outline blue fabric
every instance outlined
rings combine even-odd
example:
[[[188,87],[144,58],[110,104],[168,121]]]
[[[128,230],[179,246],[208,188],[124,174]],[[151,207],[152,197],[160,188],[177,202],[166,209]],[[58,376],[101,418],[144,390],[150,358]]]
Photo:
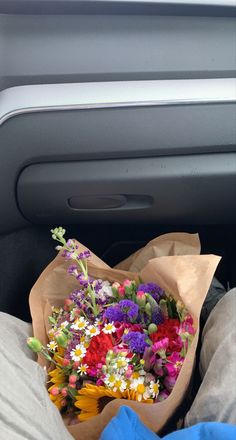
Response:
[[[113,418],[102,433],[100,440],[160,440],[160,437],[152,432],[144,425],[142,423],[136,413],[128,407],[124,406],[120,408],[120,409],[116,417]],[[192,427],[177,431],[166,436],[161,440],[223,440],[236,440],[236,426],[217,422],[207,422],[205,423],[200,423]]]

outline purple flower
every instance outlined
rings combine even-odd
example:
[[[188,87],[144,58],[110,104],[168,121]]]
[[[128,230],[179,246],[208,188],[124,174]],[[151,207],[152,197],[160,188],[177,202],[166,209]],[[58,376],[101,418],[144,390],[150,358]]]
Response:
[[[151,319],[152,323],[155,323],[157,325],[162,324],[164,321],[164,317],[162,312],[159,306],[156,306],[154,310],[152,311],[152,315]]]
[[[120,309],[127,318],[128,321],[132,321],[136,319],[138,315],[139,309],[138,305],[133,302],[134,301],[128,300],[123,300],[121,301],[120,301],[118,305],[119,305]]]
[[[78,273],[78,266],[74,264],[70,266],[69,266],[67,270],[67,273],[76,277],[77,279]]]
[[[142,284],[141,283],[138,287],[138,291],[143,291],[144,293],[148,293],[158,302],[164,296],[164,292],[162,288],[156,284],[151,282],[150,283]]]
[[[104,319],[106,319],[110,322],[123,322],[124,320],[124,315],[120,308],[118,304],[116,306],[112,306],[108,307],[104,314]]]
[[[80,260],[87,259],[91,257],[91,252],[89,250],[85,250],[85,251],[78,254],[77,259]]]
[[[98,293],[101,289],[103,284],[103,281],[101,280],[96,280],[93,285],[94,287],[94,289],[96,293],[97,295]]]
[[[90,277],[86,278],[85,277],[83,273],[79,273],[77,277],[76,277],[80,284],[80,285],[86,289],[88,288],[88,285],[93,283],[93,278]]]
[[[69,295],[69,299],[71,299],[78,308],[82,308],[83,304],[83,301],[85,297],[85,294],[83,290],[77,289],[76,289]]]
[[[133,332],[132,331],[127,334],[123,335],[122,340],[123,338],[123,342],[129,346],[129,348],[132,352],[139,353],[143,353],[148,345],[146,341],[147,336],[143,333],[135,332]]]
[[[69,239],[66,244],[67,249],[64,249],[62,253],[62,256],[66,258],[68,260],[72,259],[73,260],[82,260],[87,259],[91,257],[91,253],[88,249],[83,252],[78,253],[78,246],[74,240],[70,239]]]
[[[139,310],[139,308],[137,304],[130,300],[123,300],[114,306],[112,306],[108,307],[104,314],[104,319],[106,319],[110,322],[132,322],[137,318]]]

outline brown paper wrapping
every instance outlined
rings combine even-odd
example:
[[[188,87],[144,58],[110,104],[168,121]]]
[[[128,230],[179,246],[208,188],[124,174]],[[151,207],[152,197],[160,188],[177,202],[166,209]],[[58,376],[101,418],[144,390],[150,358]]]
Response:
[[[85,422],[74,425],[67,426],[68,430],[75,439],[82,440],[98,440],[102,431],[111,418],[116,414],[120,406],[125,405],[133,408],[147,426],[155,432],[159,431],[173,414],[182,401],[189,385],[193,369],[199,332],[199,318],[202,306],[220,258],[214,255],[200,255],[200,242],[197,234],[172,233],[164,235],[153,240],[146,246],[118,265],[116,269],[112,269],[93,253],[89,265],[89,272],[91,276],[114,281],[123,281],[128,278],[137,280],[139,276],[145,282],[155,282],[174,297],[183,301],[193,318],[196,332],[171,395],[163,402],[149,405],[132,401],[117,399],[110,402],[99,415]],[[66,273],[69,264],[59,253],[56,258],[51,262],[41,275],[33,287],[30,294],[30,306],[32,318],[34,335],[42,341],[43,345],[47,343],[48,319],[52,305],[57,306],[62,305],[64,300],[74,288],[78,286],[76,279]],[[39,358],[40,365],[46,365],[45,360]],[[84,245],[80,245],[81,250],[85,249]]]

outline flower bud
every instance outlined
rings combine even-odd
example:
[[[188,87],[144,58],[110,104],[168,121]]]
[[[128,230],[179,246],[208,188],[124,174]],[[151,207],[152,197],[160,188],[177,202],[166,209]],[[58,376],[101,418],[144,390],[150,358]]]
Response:
[[[34,352],[37,353],[41,352],[43,347],[41,343],[38,339],[34,337],[31,337],[27,339],[27,344],[30,349]]]
[[[120,288],[120,283],[118,282],[114,282],[111,287],[117,290],[118,290],[119,286]]]
[[[148,303],[145,305],[145,311],[147,315],[151,317],[152,311],[151,305]]]
[[[69,376],[69,382],[70,386],[71,384],[75,384],[77,380],[77,376],[74,374],[73,374]]]
[[[55,334],[55,339],[58,345],[59,346],[65,348],[67,346],[68,338],[65,334],[66,333],[61,332],[57,334]]]
[[[132,285],[132,281],[128,279],[127,279],[123,282],[123,286],[128,287],[130,287]]]
[[[59,388],[56,386],[55,386],[51,389],[50,393],[54,396],[57,396],[59,393]]]
[[[62,387],[61,393],[63,397],[66,397],[68,394],[67,388],[65,386],[63,389]]]
[[[141,307],[144,307],[146,303],[146,296],[144,292],[142,291],[138,291],[136,296],[136,300],[137,304]]]
[[[156,333],[157,331],[157,325],[153,323],[151,323],[148,327],[148,331],[149,335],[153,333]]]
[[[124,297],[125,293],[125,287],[124,286],[120,286],[118,289],[118,293],[120,297]]]

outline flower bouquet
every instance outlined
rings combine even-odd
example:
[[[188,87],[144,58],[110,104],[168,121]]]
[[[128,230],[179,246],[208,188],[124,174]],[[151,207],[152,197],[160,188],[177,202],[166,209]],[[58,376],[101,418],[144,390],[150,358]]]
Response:
[[[154,249],[153,244],[122,264],[126,267],[136,261],[137,266],[147,263],[139,272],[129,272],[118,269],[111,269],[75,240],[66,240],[64,228],[57,228],[51,231],[53,239],[59,241],[59,255],[41,276],[32,291],[30,299],[35,337],[29,339],[28,344],[33,351],[38,352],[41,364],[47,362],[48,372],[48,391],[51,399],[61,412],[72,435],[89,439],[98,438],[107,421],[115,414],[119,406],[123,404],[131,406],[149,427],[156,431],[162,427],[180,403],[188,386],[191,376],[198,336],[198,318],[202,304],[220,257],[214,256],[186,255],[149,259],[147,249]],[[172,250],[174,240],[172,235]],[[143,264],[141,254],[144,256]]]

